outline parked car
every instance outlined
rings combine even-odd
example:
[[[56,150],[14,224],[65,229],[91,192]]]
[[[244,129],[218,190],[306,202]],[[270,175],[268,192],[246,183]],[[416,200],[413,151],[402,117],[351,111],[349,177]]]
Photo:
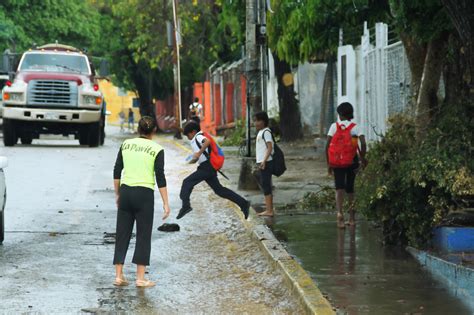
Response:
[[[5,219],[4,213],[6,201],[6,185],[4,173],[4,167],[5,169],[8,163],[7,158],[3,157],[0,157],[0,245],[3,241],[4,239],[5,223],[4,217]]]
[[[3,94],[1,91],[6,84],[6,83],[9,79],[9,78],[8,74],[4,74],[0,73],[0,118],[4,117],[3,116],[3,100],[2,96]]]

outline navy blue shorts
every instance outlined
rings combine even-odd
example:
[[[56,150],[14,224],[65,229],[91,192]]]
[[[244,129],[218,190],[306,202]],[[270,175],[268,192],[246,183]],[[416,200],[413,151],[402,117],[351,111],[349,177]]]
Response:
[[[346,191],[346,193],[354,193],[354,188],[357,166],[358,165],[354,165],[346,168],[334,168],[333,171],[335,180],[335,184],[336,190],[340,190],[342,189]]]
[[[260,182],[264,195],[267,196],[272,194],[272,179],[273,161],[266,161],[266,166],[264,170],[260,170]]]

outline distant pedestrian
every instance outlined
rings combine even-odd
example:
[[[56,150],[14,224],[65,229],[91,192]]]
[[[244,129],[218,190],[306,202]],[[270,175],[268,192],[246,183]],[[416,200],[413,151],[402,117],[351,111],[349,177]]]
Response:
[[[176,219],[180,219],[193,210],[190,203],[190,196],[194,187],[198,184],[204,181],[209,185],[218,196],[230,200],[239,206],[246,220],[249,214],[250,203],[245,199],[233,191],[223,186],[218,179],[216,170],[211,163],[212,155],[217,153],[213,151],[212,139],[208,139],[209,135],[203,133],[200,129],[199,125],[194,121],[190,121],[185,125],[183,133],[190,141],[191,146],[194,153],[191,160],[194,164],[196,161],[199,165],[196,171],[184,179],[181,189],[180,196],[182,203],[182,207]]]
[[[263,191],[265,202],[265,211],[259,214],[259,216],[274,216],[273,199],[272,185],[273,161],[274,148],[275,144],[273,138],[272,132],[269,127],[269,118],[267,112],[260,112],[255,114],[254,119],[254,123],[257,131],[258,131],[256,139],[256,159],[259,175],[260,185]]]
[[[134,131],[134,121],[135,121],[134,117],[134,113],[132,109],[130,108],[129,107],[128,120],[128,128],[133,131]]]
[[[189,107],[189,112],[188,119],[197,122],[198,124],[202,121],[203,117],[203,108],[202,104],[199,103],[199,98],[195,97],[194,101]]]
[[[150,263],[151,240],[154,212],[154,196],[155,180],[162,198],[164,212],[163,221],[169,216],[170,212],[165,174],[164,173],[164,153],[163,148],[152,140],[153,135],[156,131],[156,126],[154,121],[151,117],[145,116],[138,123],[139,138],[125,140],[120,148],[114,168],[114,185],[118,210],[117,216],[115,252],[113,262],[116,269],[116,277],[114,285],[119,286],[129,285],[123,274],[123,266],[131,237],[134,224],[136,221],[136,241],[135,250],[132,262],[137,265],[136,287],[150,287],[156,284],[152,281],[145,279],[145,269]]]
[[[119,116],[120,127],[120,131],[123,132],[124,130],[125,117],[125,113],[122,111],[124,110],[120,111]]]
[[[349,201],[349,211],[350,218],[348,223],[351,227],[355,225],[354,192],[354,186],[356,174],[360,167],[364,167],[368,164],[365,158],[366,150],[366,144],[365,137],[360,131],[357,125],[352,121],[354,109],[350,103],[344,102],[337,107],[337,112],[340,120],[332,124],[329,130],[327,139],[326,152],[329,174],[334,175],[336,192],[337,227],[344,228],[345,224],[343,211],[344,197],[346,193]]]

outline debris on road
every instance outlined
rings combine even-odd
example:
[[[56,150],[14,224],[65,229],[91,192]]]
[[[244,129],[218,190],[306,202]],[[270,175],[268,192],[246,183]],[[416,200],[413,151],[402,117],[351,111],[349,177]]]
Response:
[[[168,224],[169,223],[165,223],[158,227],[158,231],[165,232],[175,232],[180,231],[180,227],[179,225],[174,223]]]

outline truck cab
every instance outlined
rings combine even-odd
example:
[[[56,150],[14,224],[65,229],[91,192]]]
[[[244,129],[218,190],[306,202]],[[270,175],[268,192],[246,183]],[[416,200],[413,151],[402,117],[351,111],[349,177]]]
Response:
[[[18,65],[13,82],[7,81],[2,91],[3,101],[3,129],[5,146],[14,146],[20,139],[23,144],[30,144],[42,134],[74,135],[81,145],[86,145],[93,147],[103,144],[104,138],[105,112],[104,99],[96,81],[94,68],[87,55],[74,47],[58,44],[48,44],[28,51],[23,54]]]

